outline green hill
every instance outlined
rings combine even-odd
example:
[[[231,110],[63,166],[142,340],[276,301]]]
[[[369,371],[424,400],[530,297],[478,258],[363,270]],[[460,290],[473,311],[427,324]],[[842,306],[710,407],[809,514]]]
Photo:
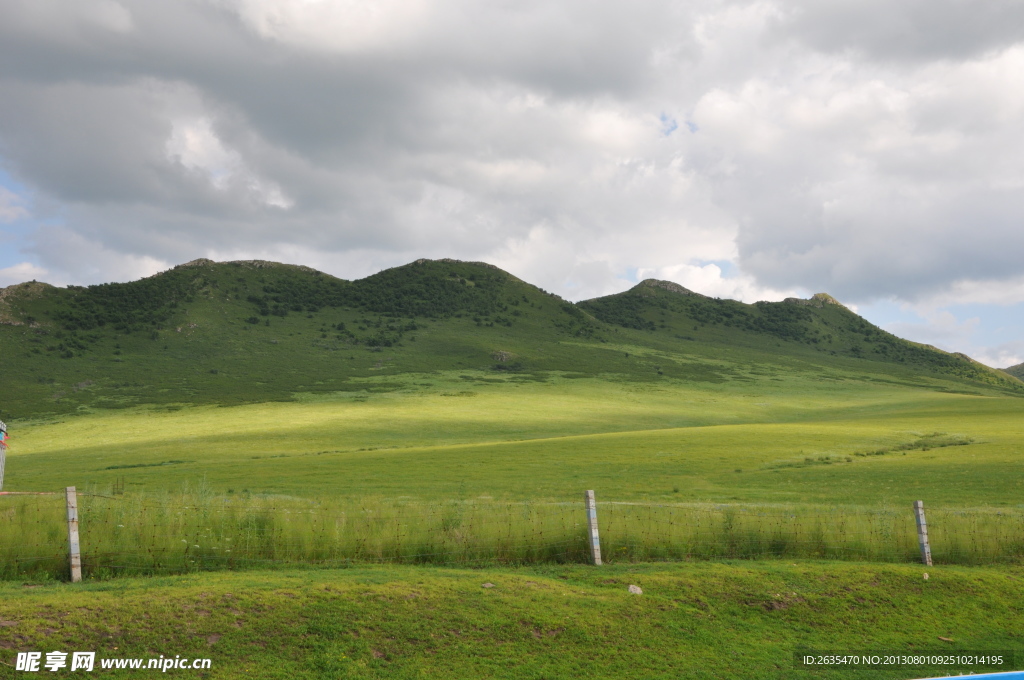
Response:
[[[0,336],[5,386],[0,417],[12,419],[141,404],[231,404],[292,399],[295,393],[390,389],[387,376],[450,370],[490,371],[524,381],[543,381],[552,371],[571,376],[608,376],[635,381],[677,380],[715,382],[749,378],[744,371],[757,364],[889,374],[895,381],[932,378],[975,389],[983,387],[1024,393],[1022,382],[957,355],[901,340],[868,323],[826,295],[751,305],[701,296],[672,283],[647,280],[626,292],[573,305],[488,264],[443,260],[421,260],[355,281],[342,280],[306,267],[261,261],[215,262],[200,259],[135,282],[60,288],[32,281],[0,290]]]
[[[1024,363],[1009,367],[1001,370],[1019,379],[1024,380]]]
[[[1018,388],[1004,380],[1004,376],[962,354],[944,352],[933,347],[904,340],[877,327],[855,314],[828,294],[820,293],[809,299],[788,298],[781,302],[759,302],[752,304],[706,297],[671,282],[648,279],[626,292],[579,303],[578,307],[601,321],[620,327],[648,331],[652,337],[667,337],[684,342],[774,350],[786,354],[799,354],[802,346],[826,357],[862,359],[911,369],[922,374],[951,376],[969,381]]]

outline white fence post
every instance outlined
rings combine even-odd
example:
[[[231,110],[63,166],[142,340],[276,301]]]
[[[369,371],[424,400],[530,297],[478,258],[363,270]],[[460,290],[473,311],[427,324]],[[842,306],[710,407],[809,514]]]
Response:
[[[923,501],[919,500],[914,502],[914,506],[922,563],[928,566],[932,566],[932,560],[927,530],[927,526],[924,512]]]
[[[72,486],[66,488],[67,515],[69,544],[69,557],[71,580],[74,584],[82,580],[81,568],[80,542],[79,538],[77,497],[76,488]]]
[[[597,566],[602,565],[596,507],[595,495],[593,490],[587,490],[585,493],[585,502],[587,514],[588,528],[590,536],[590,550],[592,563]]]
[[[7,435],[7,425],[0,419],[0,491],[3,488],[4,472],[6,452],[7,447],[4,441]]]

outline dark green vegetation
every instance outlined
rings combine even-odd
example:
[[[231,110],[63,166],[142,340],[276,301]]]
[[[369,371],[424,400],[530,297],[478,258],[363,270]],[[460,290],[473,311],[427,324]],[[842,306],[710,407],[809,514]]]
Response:
[[[1019,379],[1024,380],[1024,363],[1003,369],[1005,372]]]
[[[1020,568],[930,567],[927,581],[920,566],[807,562],[802,564],[735,562],[594,567],[558,565],[513,569],[462,570],[395,566],[324,570],[208,574],[31,587],[0,582],[0,661],[13,665],[14,650],[95,650],[98,658],[207,657],[213,661],[209,672],[177,671],[180,676],[220,678],[510,678],[737,679],[845,678],[882,679],[913,678],[975,670],[967,667],[881,670],[804,670],[794,667],[793,651],[943,653],[984,651],[1023,653],[1024,603]],[[105,677],[138,677],[154,671],[98,671]],[[22,677],[11,668],[0,666],[0,677]],[[631,583],[642,587],[642,596],[628,593]]]
[[[901,340],[869,324],[827,296],[752,305],[703,297],[666,282],[646,281],[627,292],[576,304],[566,302],[487,264],[422,260],[350,283],[304,267],[256,261],[223,263],[198,260],[138,282],[58,288],[35,282],[0,290],[0,348],[4,357],[4,396],[0,417],[10,420],[97,408],[119,408],[140,404],[235,404],[291,399],[295,392],[361,391],[363,378],[448,370],[482,370],[523,380],[545,380],[553,370],[577,376],[607,376],[648,383],[669,379],[708,384],[745,378],[735,366],[716,363],[731,350],[733,363],[797,362],[804,366],[885,373],[898,382],[938,378],[958,383],[945,389],[991,389],[1024,394],[1024,384],[963,357]],[[650,352],[683,352],[687,360],[660,360]],[[374,388],[389,390],[386,379]]]
[[[806,345],[828,355],[871,359],[884,362],[911,366],[922,372],[934,373],[999,384],[1001,379],[964,355],[944,353],[931,347],[906,341],[884,331],[856,315],[827,294],[818,294],[807,300],[790,298],[781,303],[761,302],[750,305],[735,301],[707,298],[670,282],[645,280],[627,292],[582,302],[578,306],[602,321],[622,327],[665,333],[678,340],[693,342],[704,341],[757,348],[775,347],[789,354],[795,345]]]

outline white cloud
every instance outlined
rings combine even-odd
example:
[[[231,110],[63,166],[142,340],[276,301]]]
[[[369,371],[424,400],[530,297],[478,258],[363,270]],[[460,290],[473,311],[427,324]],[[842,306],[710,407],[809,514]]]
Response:
[[[922,306],[932,308],[951,305],[981,304],[1007,306],[1018,304],[1024,302],[1024,274],[1005,280],[993,279],[967,280],[961,280],[950,282],[947,287],[921,301]]]
[[[0,186],[0,223],[6,222],[7,223],[27,218],[29,217],[29,213],[24,204],[24,200],[19,196],[5,187]]]
[[[762,287],[752,277],[745,275],[730,277],[724,276],[721,267],[713,262],[705,264],[677,264],[654,269],[639,268],[637,275],[639,279],[654,278],[675,282],[695,292],[711,297],[734,299],[749,303],[760,301],[779,301],[789,297],[807,297],[800,289],[778,290]]]
[[[281,188],[275,184],[259,177],[247,167],[239,153],[226,147],[216,135],[209,120],[201,118],[196,120],[175,123],[166,145],[168,157],[188,170],[203,174],[213,187],[220,191],[239,190],[257,203],[277,208],[288,209],[294,205],[294,201],[285,195]]]
[[[885,298],[942,309],[953,301],[1011,305],[1024,297],[1024,136],[1024,23],[1013,3],[910,0],[882,7],[881,0],[598,3],[570,0],[482,3],[446,1],[200,0],[193,2],[0,0],[0,164],[33,196],[31,216],[17,199],[0,195],[0,219],[33,219],[45,225],[19,243],[57,280],[81,283],[140,275],[193,257],[291,259],[351,278],[424,256],[487,260],[572,300],[618,292],[646,275],[669,279],[706,294],[749,301],[825,291],[854,306]],[[934,338],[976,344],[978,332],[936,318],[924,322]]]
[[[301,48],[345,53],[372,49],[391,48],[414,37],[425,29],[432,13],[441,8],[421,0],[220,0],[217,4],[233,9],[248,27],[261,37],[281,41]]]
[[[0,269],[0,287],[5,287],[13,284],[20,283],[32,280],[38,280],[45,281],[49,272],[45,269],[28,262],[24,262]]]
[[[65,227],[57,226],[48,226],[40,230],[37,236],[36,250],[45,253],[48,266],[38,270],[49,279],[45,281],[54,285],[74,284],[79,281],[128,281],[150,276],[177,264],[149,256],[132,254],[107,248]]]
[[[988,366],[995,368],[1007,368],[1024,363],[1024,341],[1016,341],[990,347],[980,347],[969,354],[973,358]]]

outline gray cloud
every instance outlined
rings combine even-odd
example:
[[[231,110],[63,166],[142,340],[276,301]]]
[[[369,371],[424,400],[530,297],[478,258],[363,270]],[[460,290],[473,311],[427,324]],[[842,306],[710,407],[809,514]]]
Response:
[[[800,0],[785,4],[773,22],[769,37],[794,39],[824,53],[850,51],[871,59],[904,61],[957,60],[972,58],[989,51],[1002,49],[1024,40],[1024,5],[1013,0],[995,0],[984,2],[965,0],[832,0],[828,2]]]
[[[945,290],[980,291],[1021,275],[1024,168],[1024,50],[1020,4],[1004,2],[803,3],[737,2],[598,4],[576,1],[492,4],[379,0],[371,13],[361,3],[309,3],[290,0],[198,0],[174,3],[38,0],[0,0],[0,165],[29,190],[26,196],[0,195],[41,224],[29,245],[37,262],[64,283],[128,278],[201,255],[299,260],[349,278],[426,255],[486,259],[574,299],[623,289],[638,268],[755,298],[826,289],[851,302],[881,298],[923,299]],[[722,283],[716,261],[737,264],[744,278]]]

